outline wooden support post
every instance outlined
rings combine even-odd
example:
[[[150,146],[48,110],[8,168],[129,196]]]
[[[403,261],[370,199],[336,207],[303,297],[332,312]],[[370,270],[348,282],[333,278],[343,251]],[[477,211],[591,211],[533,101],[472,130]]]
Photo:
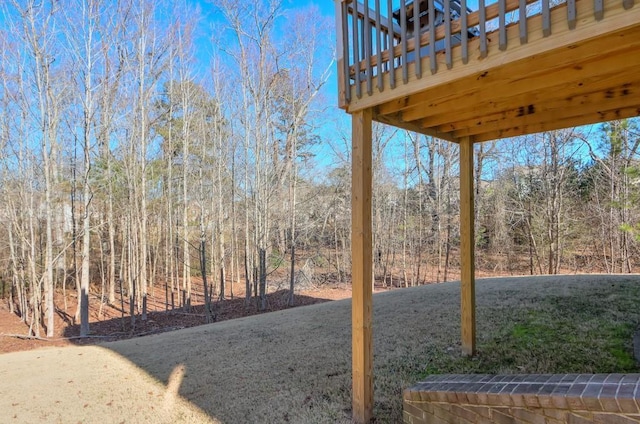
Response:
[[[373,368],[372,319],[372,269],[373,263],[372,248],[372,109],[366,109],[352,114],[352,274],[352,392],[353,422],[360,424],[369,422],[372,418],[373,400]]]
[[[461,317],[462,351],[464,355],[471,356],[475,354],[476,348],[475,294],[474,239],[474,177],[473,173],[474,167],[473,162],[474,158],[473,141],[470,137],[464,137],[459,140],[460,152],[460,233],[461,241],[460,245],[461,265]]]
[[[337,50],[336,52],[338,68],[338,103],[340,108],[346,108],[351,99],[351,95],[349,79],[348,42],[348,28],[347,21],[348,19],[346,1],[342,0],[335,0],[336,31],[337,43]],[[345,49],[347,53],[345,54]]]

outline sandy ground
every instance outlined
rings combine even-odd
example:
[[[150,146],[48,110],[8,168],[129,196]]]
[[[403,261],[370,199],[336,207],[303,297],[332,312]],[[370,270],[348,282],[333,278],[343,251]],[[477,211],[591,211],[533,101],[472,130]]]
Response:
[[[350,423],[350,356],[351,338],[350,303],[348,299],[233,320],[101,345],[41,349],[0,355],[0,423],[62,422],[109,423],[213,422],[218,423]],[[459,284],[455,282],[382,293],[374,296],[375,416],[398,417],[402,389],[416,382],[406,380],[425,364],[423,359],[433,346],[459,350]],[[477,281],[478,333],[483,333],[482,311],[484,307],[511,307],[534,302],[542,296],[568,296],[578,294],[586,296],[605,296],[615,285],[640,284],[639,276],[595,276],[591,275],[485,279]],[[381,418],[378,422],[393,422]]]
[[[180,422],[199,423],[212,422],[210,417],[179,397],[176,392],[180,384],[181,372],[179,367],[167,384],[162,384],[144,371],[111,350],[100,347],[87,346],[83,347],[49,348],[0,356],[0,423],[77,423],[81,422],[124,423],[165,423]]]

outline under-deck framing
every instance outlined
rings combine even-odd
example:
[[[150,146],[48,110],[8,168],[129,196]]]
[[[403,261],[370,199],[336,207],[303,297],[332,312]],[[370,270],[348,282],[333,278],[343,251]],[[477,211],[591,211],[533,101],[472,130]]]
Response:
[[[633,0],[562,0],[556,3],[543,0],[476,0],[335,0],[337,22],[339,104],[353,119],[352,169],[353,385],[353,417],[355,422],[367,422],[372,418],[373,398],[372,293],[371,162],[371,124],[375,121],[455,142],[460,144],[461,321],[463,353],[471,355],[475,352],[475,324],[473,204],[473,143],[636,116],[640,115],[640,5]]]

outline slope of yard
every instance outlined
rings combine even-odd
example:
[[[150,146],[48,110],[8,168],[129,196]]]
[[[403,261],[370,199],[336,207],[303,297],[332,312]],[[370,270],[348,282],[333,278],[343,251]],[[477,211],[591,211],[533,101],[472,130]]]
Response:
[[[80,324],[72,320],[77,307],[77,294],[68,289],[66,298],[59,290],[56,296],[56,306],[54,338],[26,338],[30,327],[16,314],[11,312],[7,301],[0,299],[0,353],[4,353],[28,350],[52,346],[66,346],[74,344],[95,344],[96,341],[107,342],[126,339],[196,326],[206,323],[204,308],[202,279],[193,278],[193,289],[192,306],[187,314],[177,303],[175,307],[165,305],[165,292],[162,286],[156,285],[148,293],[148,321],[141,321],[139,309],[136,314],[135,325],[132,326],[128,296],[122,298],[120,293],[116,293],[116,302],[111,305],[100,301],[100,293],[91,293],[89,304],[90,333],[92,337],[88,339],[79,339],[80,331]],[[216,322],[256,315],[289,308],[288,303],[289,291],[282,288],[282,285],[273,284],[266,293],[267,306],[265,311],[258,311],[257,298],[253,297],[250,306],[245,305],[244,289],[236,284],[233,299],[228,295],[224,301],[215,301],[213,307]],[[296,288],[294,307],[304,306],[339,299],[350,298],[352,287],[340,284],[321,284],[316,286],[310,285]],[[47,331],[42,328],[41,336]]]
[[[100,345],[44,349],[0,355],[0,422],[116,422],[325,423],[350,422],[350,300],[342,300]],[[479,357],[471,360],[459,358],[459,283],[450,283],[386,292],[374,296],[375,412],[378,422],[389,423],[401,421],[401,390],[431,372],[638,372],[632,357],[631,335],[640,321],[640,277],[628,276],[576,276],[484,279],[477,282]]]

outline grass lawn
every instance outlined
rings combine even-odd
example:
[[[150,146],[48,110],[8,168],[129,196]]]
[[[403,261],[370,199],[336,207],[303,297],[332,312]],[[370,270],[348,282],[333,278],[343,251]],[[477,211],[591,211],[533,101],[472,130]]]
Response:
[[[640,370],[633,356],[632,338],[639,319],[640,295],[639,288],[634,284],[609,283],[599,287],[591,286],[568,293],[542,296],[514,307],[483,305],[478,312],[478,319],[481,324],[478,357],[470,359],[448,354],[440,348],[425,368],[423,375],[449,373],[588,373],[634,373]]]
[[[350,357],[351,339],[350,299],[299,308],[92,347],[49,349],[0,355],[0,422],[34,422],[55,403],[58,407],[47,416],[51,422],[122,422],[134,411],[141,416],[155,416],[155,422],[280,423],[350,423],[351,383]],[[401,422],[402,390],[432,373],[573,373],[640,372],[632,356],[632,335],[640,321],[640,276],[548,276],[543,277],[486,279],[477,281],[477,306],[478,356],[471,359],[460,357],[459,283],[451,283],[392,291],[374,296],[374,352],[375,415],[379,423]],[[78,389],[83,394],[82,408],[78,408]]]

